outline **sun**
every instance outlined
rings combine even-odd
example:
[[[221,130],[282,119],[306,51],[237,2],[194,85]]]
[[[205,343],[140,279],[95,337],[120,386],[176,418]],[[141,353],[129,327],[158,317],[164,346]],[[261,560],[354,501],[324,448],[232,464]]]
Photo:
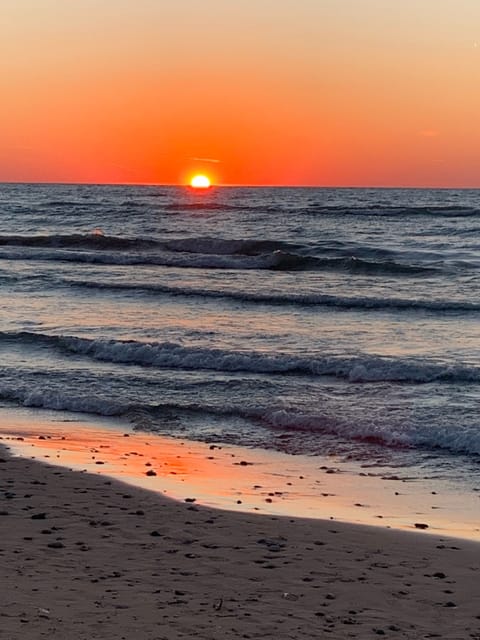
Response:
[[[193,188],[200,189],[208,189],[211,185],[210,179],[207,176],[198,174],[192,178],[190,182],[190,186]]]

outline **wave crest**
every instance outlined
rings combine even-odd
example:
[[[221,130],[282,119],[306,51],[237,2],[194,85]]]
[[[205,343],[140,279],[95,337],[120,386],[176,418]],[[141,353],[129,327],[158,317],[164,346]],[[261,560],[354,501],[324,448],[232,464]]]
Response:
[[[459,364],[455,365],[417,358],[397,358],[364,354],[349,357],[329,356],[304,357],[286,354],[270,354],[252,351],[248,352],[231,351],[214,348],[187,346],[169,342],[149,342],[91,339],[69,336],[60,336],[30,332],[9,333],[0,331],[0,340],[44,344],[68,353],[90,357],[95,360],[171,369],[224,371],[229,372],[245,372],[263,374],[284,374],[334,377],[353,383],[382,382],[425,383],[436,382],[480,383],[480,367]]]
[[[354,309],[367,311],[373,309],[383,310],[408,311],[412,310],[454,312],[480,312],[480,303],[468,301],[415,299],[402,298],[337,296],[329,294],[315,293],[279,293],[263,291],[229,290],[198,288],[153,283],[133,282],[102,282],[90,280],[83,281],[70,279],[64,279],[64,284],[68,286],[114,291],[130,291],[143,292],[147,294],[166,294],[174,296],[179,296],[234,300],[244,302],[250,302],[274,305],[289,305],[331,307],[350,310]]]
[[[434,273],[436,268],[401,262],[397,262],[379,249],[364,247],[357,249],[363,256],[345,255],[348,248],[342,247],[340,256],[320,256],[310,254],[313,249],[296,244],[279,241],[250,239],[229,239],[202,237],[182,239],[158,240],[143,238],[130,238],[104,235],[98,231],[87,234],[47,235],[24,236],[20,235],[0,236],[0,257],[12,260],[44,260],[100,264],[127,265],[153,265],[170,267],[236,270],[247,270],[251,269],[289,271],[314,270],[339,271],[377,275],[408,276],[419,276]],[[325,249],[330,254],[336,250],[332,247]]]

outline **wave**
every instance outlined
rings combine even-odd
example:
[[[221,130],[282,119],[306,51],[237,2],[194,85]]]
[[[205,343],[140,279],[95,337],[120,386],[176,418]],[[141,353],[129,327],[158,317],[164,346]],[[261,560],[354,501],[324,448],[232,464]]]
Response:
[[[88,396],[44,388],[40,386],[33,388],[24,388],[17,386],[0,385],[0,399],[7,402],[12,402],[23,406],[62,411],[68,411],[92,414],[102,416],[123,416],[134,408],[129,404],[101,397]]]
[[[427,423],[404,425],[400,428],[393,428],[389,425],[359,420],[344,422],[327,415],[317,414],[306,414],[299,412],[280,409],[266,412],[261,415],[261,421],[267,426],[276,430],[299,431],[305,433],[322,433],[340,436],[346,439],[390,447],[419,448],[433,450],[437,449],[446,450],[456,454],[464,453],[472,455],[480,455],[480,431],[476,428],[465,427],[461,429],[454,425],[442,428],[433,428]]]
[[[47,248],[79,250],[89,249],[96,251],[127,251],[164,250],[174,253],[199,254],[218,256],[259,256],[283,251],[287,254],[292,254],[302,247],[298,244],[279,240],[237,239],[231,239],[208,237],[196,237],[161,240],[155,240],[141,237],[133,238],[105,235],[99,228],[89,233],[38,235],[0,235],[0,246],[9,246],[31,248]],[[145,259],[153,259],[154,256],[146,255]],[[344,247],[343,243],[339,244]]]
[[[18,235],[0,235],[0,246],[7,246],[49,248],[63,248],[100,250],[104,249],[111,250],[126,250],[152,248],[158,245],[156,242],[151,240],[138,238],[126,238],[115,236],[106,236],[99,230],[86,234],[70,234],[34,235],[30,236]]]
[[[241,204],[232,204],[210,201],[203,201],[201,202],[177,202],[162,204],[162,208],[167,211],[231,211],[254,210],[259,208],[263,209],[263,207],[256,207],[251,205]]]
[[[480,383],[480,367],[431,361],[421,358],[397,358],[364,354],[353,356],[327,356],[305,357],[279,353],[273,354],[252,351],[248,352],[189,346],[168,342],[150,342],[91,339],[72,336],[52,335],[25,331],[21,332],[0,332],[0,341],[9,341],[47,345],[71,354],[89,357],[95,360],[134,365],[183,370],[209,370],[225,372],[244,372],[260,374],[288,374],[335,377],[353,383],[379,382],[418,383],[442,382],[459,383]]]
[[[364,216],[392,216],[398,218],[413,216],[422,216],[452,218],[457,218],[476,217],[480,216],[480,209],[475,207],[453,205],[437,206],[433,205],[429,206],[413,206],[407,207],[403,206],[381,205],[369,205],[365,206],[359,205],[350,206],[340,205],[329,205],[315,204],[303,209],[304,213],[311,214],[334,214]]]
[[[319,258],[311,256],[304,256],[278,251],[274,254],[277,259],[277,263],[271,269],[288,270],[320,270],[343,271],[352,273],[401,276],[402,275],[424,275],[433,273],[437,269],[413,265],[399,263],[392,261],[374,261],[358,258],[353,256],[341,258]]]
[[[294,251],[300,247],[300,245],[288,242],[276,240],[236,239],[229,239],[206,237],[194,237],[196,238],[174,239],[163,242],[159,242],[159,246],[166,249],[179,252],[224,255],[241,255],[252,256],[259,255],[276,251]]]
[[[105,416],[114,416],[129,420],[137,430],[167,433],[175,432],[179,424],[186,425],[192,417],[204,418],[210,422],[212,417],[247,421],[252,426],[257,426],[283,433],[294,432],[315,438],[321,435],[333,435],[348,441],[362,442],[392,448],[443,450],[457,454],[480,455],[480,431],[476,428],[447,423],[440,429],[437,424],[433,429],[428,421],[421,420],[415,423],[404,424],[400,427],[395,427],[388,423],[359,418],[354,420],[340,419],[325,413],[310,414],[295,410],[270,406],[249,407],[225,404],[220,407],[195,403],[185,404],[168,403],[162,404],[141,404],[98,395],[80,394],[66,390],[45,388],[40,385],[34,387],[18,385],[12,386],[0,384],[0,397],[2,401],[24,406],[59,411],[70,411]],[[254,435],[257,445],[261,443],[268,448],[275,447],[275,441],[269,436],[263,438],[259,435]],[[308,453],[318,449],[318,441],[303,443]],[[297,453],[298,445],[294,440],[292,445]]]
[[[92,208],[100,208],[109,206],[109,202],[103,202],[99,199],[91,200],[84,198],[79,199],[67,200],[49,200],[41,201],[36,205],[43,209],[56,208],[63,208],[67,207],[71,209],[80,209],[89,207]]]
[[[88,234],[81,234],[24,236],[20,235],[0,236],[0,247],[6,247],[0,253],[0,258],[15,260],[43,260],[100,264],[125,265],[153,265],[170,267],[224,269],[228,270],[251,269],[288,271],[305,270],[326,270],[377,275],[407,276],[424,275],[436,272],[437,268],[398,262],[380,257],[377,248],[360,248],[367,258],[353,256],[329,257],[320,257],[303,253],[300,245],[279,241],[249,239],[193,238],[161,241],[143,238],[127,238],[104,235],[99,231]]]
[[[246,270],[288,270],[293,269],[289,261],[284,262],[281,256],[277,256],[276,253],[256,256],[165,253],[146,253],[134,252],[130,253],[94,252],[67,250],[56,250],[51,252],[41,249],[25,251],[0,250],[0,259],[27,261],[33,260],[74,263],[128,266],[154,266],[199,269]]]
[[[317,293],[277,293],[265,291],[206,289],[208,288],[192,288],[181,285],[177,286],[153,283],[133,282],[104,282],[88,280],[63,279],[62,283],[66,286],[110,291],[141,292],[147,294],[165,294],[173,296],[222,299],[273,305],[284,305],[330,307],[342,309],[413,311],[411,310],[473,313],[480,312],[480,303],[467,301],[411,299],[405,298],[389,298],[341,296]]]
[[[111,262],[120,264],[129,263],[163,264],[182,259],[174,254],[189,254],[183,257],[186,263],[195,259],[189,255],[209,256],[212,261],[219,260],[222,265],[225,261],[225,256],[240,257],[260,257],[273,264],[281,261],[281,256],[276,252],[287,251],[295,251],[300,245],[279,241],[248,239],[228,239],[205,237],[199,237],[179,239],[157,240],[142,238],[131,238],[106,235],[99,229],[87,234],[20,235],[0,235],[0,246],[7,247],[67,249],[72,251],[46,254],[32,253],[33,258],[55,259],[56,254],[59,260],[76,260],[88,262]],[[111,251],[122,252],[135,252],[124,255],[110,254],[103,258],[96,253]],[[155,251],[168,251],[174,255],[152,253]],[[85,254],[83,250],[93,250],[96,254]],[[22,253],[21,258],[28,259],[29,255]],[[79,250],[83,251],[79,254],[74,252]]]

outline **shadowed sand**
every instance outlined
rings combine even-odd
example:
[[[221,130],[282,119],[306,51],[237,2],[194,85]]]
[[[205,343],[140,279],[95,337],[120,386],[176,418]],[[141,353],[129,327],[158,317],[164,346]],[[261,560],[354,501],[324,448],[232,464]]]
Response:
[[[197,506],[194,502],[180,502],[100,476],[74,472],[22,458],[12,458],[4,448],[0,452],[0,558],[2,593],[0,638],[7,640],[48,638],[66,640],[124,639],[147,640],[254,638],[410,638],[480,639],[479,543],[335,522],[227,512]]]

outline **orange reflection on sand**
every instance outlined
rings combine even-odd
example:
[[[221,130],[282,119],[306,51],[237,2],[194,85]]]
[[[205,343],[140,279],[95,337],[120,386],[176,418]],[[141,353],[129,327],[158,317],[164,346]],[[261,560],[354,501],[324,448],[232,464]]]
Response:
[[[137,477],[163,478],[173,475],[202,476],[211,464],[199,456],[185,455],[184,443],[176,440],[163,442],[154,437],[149,439],[144,435],[113,433],[83,428],[71,436],[52,433],[45,433],[40,436],[21,436],[24,440],[17,441],[22,449],[33,446],[37,457],[49,458],[52,463],[59,461],[99,472],[103,472],[99,467],[108,466],[109,474]]]
[[[251,494],[256,504],[249,507],[254,509],[264,492],[256,492],[252,489],[260,479],[266,488],[273,483],[255,470],[255,481],[251,479],[252,473],[246,473],[245,469],[254,465],[238,458],[236,453],[224,453],[221,446],[213,445],[208,446],[197,443],[187,443],[176,439],[97,429],[76,426],[74,435],[43,428],[41,436],[34,436],[19,428],[12,436],[14,440],[8,443],[14,451],[54,464],[60,464],[74,469],[103,474],[181,499],[189,497],[194,489],[195,496],[201,496],[204,503],[212,503],[211,496],[215,496],[222,502],[236,504],[239,495]]]
[[[105,422],[97,426],[75,421],[41,421],[35,416],[0,426],[1,441],[16,454],[76,470],[105,475],[180,500],[195,501],[211,507],[264,514],[339,520],[398,529],[416,530],[415,523],[427,522],[429,526],[426,532],[480,540],[480,529],[476,516],[478,495],[465,493],[461,498],[445,486],[424,480],[413,480],[400,474],[392,478],[382,477],[383,472],[367,475],[349,463],[329,458],[294,456],[266,451],[253,450],[227,445],[206,444],[129,431],[121,431],[118,424]]]

